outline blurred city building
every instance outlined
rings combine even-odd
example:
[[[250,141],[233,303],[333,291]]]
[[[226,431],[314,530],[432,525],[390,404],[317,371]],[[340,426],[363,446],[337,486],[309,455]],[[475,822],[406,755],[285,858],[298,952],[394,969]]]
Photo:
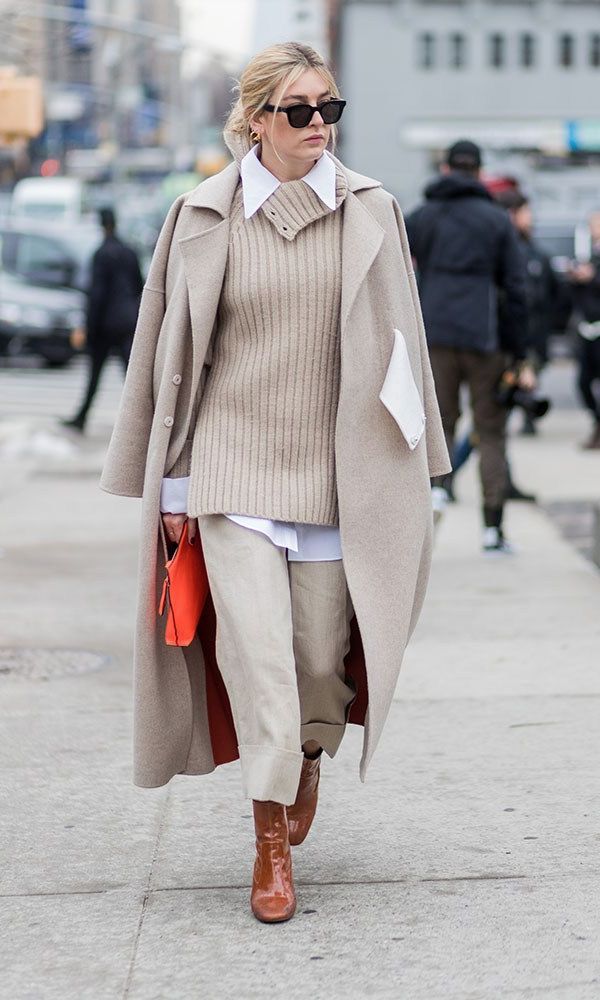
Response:
[[[600,203],[600,0],[346,0],[342,0],[339,62],[344,96],[350,102],[342,131],[342,154],[349,165],[381,179],[407,209],[416,203],[424,182],[436,166],[443,150],[457,138],[468,137],[484,146],[487,171],[515,175],[529,189],[538,212],[580,219]]]
[[[229,157],[222,140],[222,128],[232,102],[235,81],[248,55],[252,27],[253,9],[252,0],[227,0],[226,4],[213,0],[180,0],[182,33],[185,44],[182,66],[190,140],[194,149],[195,164],[202,175],[214,174],[228,162]]]
[[[311,45],[328,60],[332,54],[332,13],[337,4],[331,0],[256,0],[256,7],[252,45],[253,52],[257,52],[269,45],[280,42],[293,40]]]
[[[44,93],[46,128],[30,149],[34,166],[47,159],[57,160],[64,171],[95,178],[110,164],[124,170],[137,162],[159,172],[172,166],[181,148],[189,144],[188,125],[181,80],[181,60],[185,46],[180,34],[180,8],[178,0],[67,0],[62,4],[8,0],[0,0],[0,66],[15,66],[20,72],[40,77]]]
[[[42,75],[43,66],[44,38],[43,20],[38,14],[22,11],[19,5],[12,0],[0,0],[0,65],[13,65],[22,75]]]
[[[129,159],[135,163],[135,150],[144,150],[144,157],[148,158],[148,149],[153,149],[157,166],[169,164],[181,144],[186,142],[186,117],[182,107],[181,68],[182,42],[180,36],[179,5],[176,0],[88,0],[94,12],[113,15],[114,21],[98,28],[97,43],[93,45],[92,84],[102,108],[98,123],[100,143],[112,144],[122,152],[129,151]],[[87,0],[72,0],[81,5]]]

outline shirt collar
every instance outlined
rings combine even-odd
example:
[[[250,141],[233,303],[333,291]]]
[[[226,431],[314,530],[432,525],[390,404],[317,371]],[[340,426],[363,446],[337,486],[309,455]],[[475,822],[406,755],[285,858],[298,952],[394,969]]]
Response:
[[[252,217],[282,183],[258,159],[258,145],[255,145],[243,158],[240,165],[245,219]],[[336,208],[336,170],[334,160],[325,151],[308,173],[302,178],[312,189],[326,206],[332,210]]]

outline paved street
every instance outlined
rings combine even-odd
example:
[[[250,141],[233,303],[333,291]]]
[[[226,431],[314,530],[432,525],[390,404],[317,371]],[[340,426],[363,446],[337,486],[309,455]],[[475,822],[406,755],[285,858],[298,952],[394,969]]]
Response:
[[[438,532],[431,586],[424,613],[406,659],[388,724],[365,786],[357,779],[360,733],[352,727],[335,762],[325,761],[320,809],[309,840],[294,851],[299,910],[290,924],[268,927],[254,921],[248,907],[253,841],[249,804],[241,798],[237,763],[206,778],[178,777],[166,789],[135,790],[130,779],[130,671],[138,502],[101,494],[96,481],[121,384],[116,367],[106,379],[88,439],[57,430],[51,417],[72,411],[82,372],[0,372],[0,450],[4,474],[0,488],[0,832],[4,862],[0,876],[0,993],[2,1000],[210,1000],[386,998],[409,1000],[596,1000],[600,994],[600,907],[598,735],[600,700],[600,575],[537,506],[510,504],[506,530],[520,550],[514,559],[486,558],[480,553],[475,467],[467,466],[456,484],[459,503],[447,512]],[[515,479],[546,502],[600,500],[600,456],[577,449],[589,427],[572,400],[570,366],[561,362],[548,376],[563,404],[549,415],[538,438],[514,438],[511,447]]]
[[[76,410],[86,385],[87,359],[79,356],[64,368],[52,369],[35,367],[35,361],[8,368],[0,368],[0,419],[29,417],[38,418],[70,417]],[[105,367],[90,419],[90,429],[106,428],[111,425],[123,383],[122,368],[118,360],[111,358]]]

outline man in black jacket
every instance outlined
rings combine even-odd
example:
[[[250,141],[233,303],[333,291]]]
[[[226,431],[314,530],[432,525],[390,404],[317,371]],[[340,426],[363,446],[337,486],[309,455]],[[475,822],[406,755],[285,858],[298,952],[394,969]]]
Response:
[[[475,431],[479,444],[481,481],[483,490],[484,550],[488,552],[511,552],[501,529],[506,486],[506,411],[496,400],[497,383],[507,366],[507,355],[519,366],[519,380],[522,388],[533,388],[535,380],[532,370],[525,363],[527,340],[527,308],[523,262],[509,218],[480,182],[481,154],[476,144],[462,139],[449,149],[441,177],[425,189],[426,202],[406,219],[409,242],[418,269],[420,295],[436,388],[449,451],[453,451],[456,424],[460,414],[460,386],[468,383]],[[434,487],[447,489],[451,482],[446,476],[433,481]]]
[[[64,425],[80,431],[84,430],[89,410],[96,393],[101,373],[109,356],[113,352],[117,354],[126,370],[138,313],[143,283],[137,254],[117,236],[115,215],[111,208],[100,209],[99,215],[104,234],[104,240],[93,256],[91,279],[88,295],[86,335],[90,364],[87,389],[81,406],[75,417],[70,420],[63,421]]]

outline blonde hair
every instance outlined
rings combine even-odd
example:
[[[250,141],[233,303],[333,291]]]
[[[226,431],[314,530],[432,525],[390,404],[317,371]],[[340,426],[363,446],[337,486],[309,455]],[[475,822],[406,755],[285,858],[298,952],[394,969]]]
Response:
[[[319,53],[310,46],[295,42],[289,42],[270,46],[253,57],[243,72],[235,89],[239,95],[232,107],[224,129],[225,136],[236,137],[249,150],[253,144],[251,120],[257,116],[275,93],[277,102],[288,87],[307,70],[314,69],[321,75],[333,97],[339,97],[339,90],[331,71]],[[337,133],[336,126],[332,126],[331,142],[334,149]]]

